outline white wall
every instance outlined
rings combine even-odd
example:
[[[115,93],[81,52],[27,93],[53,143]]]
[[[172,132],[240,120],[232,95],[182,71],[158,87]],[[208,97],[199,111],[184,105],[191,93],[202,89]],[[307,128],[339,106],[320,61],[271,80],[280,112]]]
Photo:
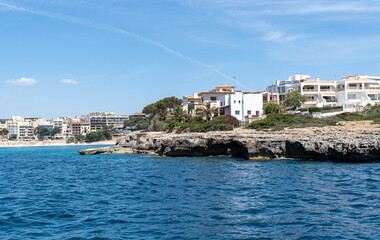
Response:
[[[235,94],[230,94],[225,96],[226,102],[230,107],[226,108],[226,110],[225,114],[233,116],[237,118],[238,120],[243,121],[245,120],[245,116],[250,115],[256,115],[257,112],[259,116],[263,114],[263,101],[262,94],[244,94],[241,92],[235,92]],[[249,115],[248,111],[252,111]]]

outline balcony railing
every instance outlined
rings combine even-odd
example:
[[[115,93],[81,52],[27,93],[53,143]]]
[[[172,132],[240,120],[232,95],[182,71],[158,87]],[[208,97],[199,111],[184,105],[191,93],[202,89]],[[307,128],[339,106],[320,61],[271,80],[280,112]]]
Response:
[[[303,89],[303,92],[318,92],[318,90],[316,89]]]

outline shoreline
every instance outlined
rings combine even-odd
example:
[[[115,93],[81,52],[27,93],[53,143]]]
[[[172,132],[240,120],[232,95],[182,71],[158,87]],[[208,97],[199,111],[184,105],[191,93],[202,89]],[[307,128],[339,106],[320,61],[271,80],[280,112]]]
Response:
[[[133,153],[139,153],[143,154],[154,153],[160,156],[173,157],[229,156],[252,160],[257,159],[266,159],[289,158],[309,160],[316,160],[350,162],[357,162],[380,161],[380,129],[378,124],[374,124],[370,121],[363,121],[359,122],[348,122],[344,125],[319,127],[300,128],[286,129],[278,131],[262,131],[243,129],[238,128],[231,131],[220,131],[201,133],[183,133],[145,132],[134,132],[119,138],[115,146],[99,148],[86,149],[78,151],[81,155]]]
[[[116,140],[113,140],[109,141],[104,141],[88,143],[67,143],[63,141],[59,141],[41,142],[37,141],[27,142],[0,142],[0,148],[4,148],[21,147],[45,147],[64,146],[84,146],[89,145],[87,146],[96,145],[114,145],[116,144]]]

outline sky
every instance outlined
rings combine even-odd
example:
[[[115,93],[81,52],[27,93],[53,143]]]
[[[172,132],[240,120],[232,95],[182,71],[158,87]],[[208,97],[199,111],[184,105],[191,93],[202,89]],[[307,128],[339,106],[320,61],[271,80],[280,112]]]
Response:
[[[283,80],[293,74],[306,74],[326,80],[339,79],[343,76],[358,74],[380,75],[380,1],[374,0],[215,0],[16,0],[0,0],[0,118],[8,118],[15,115],[44,117],[71,116],[86,114],[92,112],[116,112],[120,114],[130,114],[141,111],[143,107],[164,97],[189,95],[193,93],[211,89],[220,84],[231,84],[248,91],[263,90],[277,80]]]

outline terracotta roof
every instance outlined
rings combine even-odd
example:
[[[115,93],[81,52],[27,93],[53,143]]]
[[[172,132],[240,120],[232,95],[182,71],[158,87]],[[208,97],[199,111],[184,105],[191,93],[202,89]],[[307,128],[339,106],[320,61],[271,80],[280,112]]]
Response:
[[[236,86],[230,85],[220,85],[216,87],[213,89],[227,88],[236,88]]]
[[[224,92],[209,91],[204,91],[206,92],[202,92],[198,94],[200,96],[206,94],[233,94],[236,92],[222,91]]]

